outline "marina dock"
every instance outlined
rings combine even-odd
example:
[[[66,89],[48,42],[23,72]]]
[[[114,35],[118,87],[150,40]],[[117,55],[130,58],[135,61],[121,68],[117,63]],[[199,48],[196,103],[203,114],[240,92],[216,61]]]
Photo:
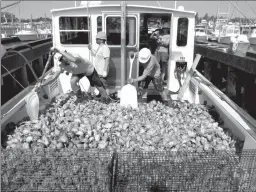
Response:
[[[205,43],[195,44],[195,48],[194,50],[195,54],[201,54],[203,57],[198,67],[199,71],[218,88],[253,117],[256,118],[256,103],[255,105],[256,89],[255,79],[256,71],[256,45],[251,45],[248,43],[240,43],[237,49],[234,53],[229,51],[229,45],[214,43]]]

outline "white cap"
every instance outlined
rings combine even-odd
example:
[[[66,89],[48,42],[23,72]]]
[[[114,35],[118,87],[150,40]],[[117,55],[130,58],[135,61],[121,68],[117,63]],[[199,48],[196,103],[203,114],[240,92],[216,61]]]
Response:
[[[163,28],[170,28],[170,24],[166,22],[165,22],[162,27]]]
[[[150,59],[151,55],[151,51],[147,48],[144,48],[140,50],[139,53],[139,62],[144,63],[145,63]]]

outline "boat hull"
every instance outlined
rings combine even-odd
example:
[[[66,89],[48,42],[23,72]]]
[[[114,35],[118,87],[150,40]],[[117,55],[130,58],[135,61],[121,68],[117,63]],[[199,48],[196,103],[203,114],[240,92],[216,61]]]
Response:
[[[39,39],[38,35],[30,34],[19,34],[21,35],[16,34],[17,37],[22,41],[33,41]]]
[[[219,42],[219,43],[226,44],[230,44],[231,42],[231,36],[227,36],[223,37],[220,37]]]
[[[249,40],[250,44],[255,45],[256,45],[256,37],[250,37]]]
[[[207,41],[208,39],[208,37],[206,36],[195,36],[195,41]]]

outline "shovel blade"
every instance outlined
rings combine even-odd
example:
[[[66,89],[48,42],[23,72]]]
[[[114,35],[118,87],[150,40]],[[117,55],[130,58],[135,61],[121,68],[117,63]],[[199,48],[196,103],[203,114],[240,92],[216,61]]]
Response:
[[[137,108],[138,106],[137,95],[137,91],[135,87],[129,84],[127,85],[126,85],[121,89],[120,96],[120,105],[124,107],[129,107],[129,106],[133,108]]]
[[[26,109],[27,113],[30,118],[31,121],[36,120],[38,120],[39,112],[39,98],[38,94],[34,91],[31,91],[26,97],[25,99],[26,103]]]

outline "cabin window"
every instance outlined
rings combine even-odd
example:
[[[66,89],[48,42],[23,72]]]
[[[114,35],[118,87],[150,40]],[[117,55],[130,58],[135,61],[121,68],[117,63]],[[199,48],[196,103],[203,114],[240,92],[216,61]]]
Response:
[[[233,29],[229,29],[228,28],[227,33],[233,33]]]
[[[116,17],[110,16],[112,17],[107,17],[106,20],[107,44],[110,45],[121,45],[121,18],[120,16]],[[136,18],[134,17],[127,17],[126,20],[126,45],[131,46],[137,45],[136,44]]]
[[[97,19],[97,32],[103,31],[102,30],[102,16],[98,16]]]
[[[188,31],[188,19],[186,18],[179,18],[178,21],[177,37],[177,46],[185,46],[187,45]]]
[[[59,20],[60,41],[61,44],[88,44],[89,40],[89,30],[88,17],[60,17]]]

